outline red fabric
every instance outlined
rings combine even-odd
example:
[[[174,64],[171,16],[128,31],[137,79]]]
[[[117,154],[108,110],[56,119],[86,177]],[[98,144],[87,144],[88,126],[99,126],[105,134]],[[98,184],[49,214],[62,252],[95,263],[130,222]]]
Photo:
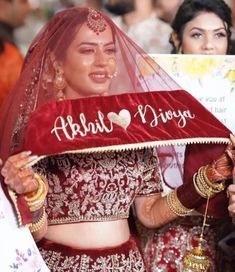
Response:
[[[123,149],[130,149],[130,144],[134,144],[138,148],[140,143],[144,143],[144,146],[153,146],[176,143],[180,139],[183,144],[190,143],[205,142],[217,142],[229,137],[229,130],[223,125],[193,97],[184,91],[163,92],[131,93],[114,96],[85,98],[74,100],[67,100],[59,102],[48,103],[41,107],[31,115],[26,131],[25,136],[24,150],[31,150],[34,154],[41,155],[45,155],[56,154],[68,151],[79,151],[85,149],[100,148],[107,147],[108,151],[116,148]],[[172,117],[172,112],[178,115],[180,111],[185,117]],[[122,116],[123,109],[126,114]],[[109,113],[113,113],[112,117]],[[166,117],[168,113],[169,118]]]
[[[32,223],[33,221],[32,213],[31,213],[27,204],[25,200],[22,196],[17,196],[17,202],[15,207],[15,203],[13,203],[13,206],[15,210],[15,212],[17,216],[17,220],[19,225],[24,225]],[[6,185],[2,181],[2,186],[3,190],[6,195],[8,199],[12,201],[10,196]],[[20,214],[18,213],[19,211],[20,213]]]

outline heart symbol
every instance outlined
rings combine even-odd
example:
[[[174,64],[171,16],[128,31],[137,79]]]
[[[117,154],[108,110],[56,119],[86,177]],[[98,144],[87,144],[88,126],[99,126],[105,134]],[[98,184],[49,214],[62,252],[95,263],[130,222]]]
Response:
[[[126,130],[127,128],[130,124],[131,120],[131,116],[129,111],[125,109],[123,109],[118,113],[120,114],[118,114],[114,112],[109,112],[107,115],[108,118],[111,122],[116,124],[120,126]]]

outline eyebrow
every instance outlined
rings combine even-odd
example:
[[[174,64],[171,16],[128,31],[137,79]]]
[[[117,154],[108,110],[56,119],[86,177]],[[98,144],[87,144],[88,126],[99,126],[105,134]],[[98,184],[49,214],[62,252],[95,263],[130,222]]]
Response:
[[[208,30],[206,29],[205,29],[197,27],[192,27],[194,28],[190,29],[190,31],[194,30],[198,30],[203,32]],[[226,28],[224,27],[219,27],[221,28],[213,29],[213,33],[214,32],[222,30],[225,30],[226,32]]]
[[[86,45],[95,46],[99,45],[99,43],[91,42],[81,42],[81,43],[77,45],[79,46]],[[109,43],[105,43],[104,46],[112,45],[116,44],[113,42],[107,42]]]

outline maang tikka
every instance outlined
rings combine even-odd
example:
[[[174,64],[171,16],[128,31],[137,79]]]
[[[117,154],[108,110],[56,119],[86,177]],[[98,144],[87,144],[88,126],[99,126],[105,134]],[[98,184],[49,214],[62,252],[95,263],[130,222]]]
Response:
[[[95,10],[91,8],[89,8],[88,11],[87,22],[87,26],[92,30],[98,35],[100,33],[105,31],[107,25],[104,18],[103,18],[102,14],[101,14]]]
[[[55,73],[54,86],[57,90],[57,96],[58,100],[63,100],[65,97],[63,90],[65,88],[66,84],[63,74],[62,70],[61,69],[57,67],[55,70]]]

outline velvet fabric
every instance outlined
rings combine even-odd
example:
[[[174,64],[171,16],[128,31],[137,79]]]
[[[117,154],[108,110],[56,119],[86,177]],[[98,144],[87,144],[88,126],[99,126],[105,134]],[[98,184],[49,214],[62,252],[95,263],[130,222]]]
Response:
[[[42,155],[49,155],[70,152],[85,152],[123,150],[144,147],[178,144],[207,143],[228,143],[229,130],[221,123],[195,99],[185,91],[180,90],[170,92],[164,91],[140,93],[132,93],[102,97],[95,97],[47,103],[37,109],[30,117],[25,134],[24,150],[31,150],[33,154]]]

